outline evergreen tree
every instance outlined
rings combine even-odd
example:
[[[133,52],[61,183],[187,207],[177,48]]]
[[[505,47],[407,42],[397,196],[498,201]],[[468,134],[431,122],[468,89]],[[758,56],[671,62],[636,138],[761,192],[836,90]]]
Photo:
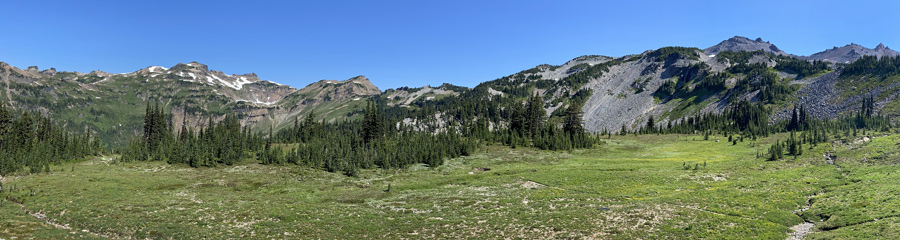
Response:
[[[363,134],[363,138],[367,143],[372,141],[383,136],[383,118],[379,112],[377,105],[373,102],[368,102],[367,105],[364,117]]]
[[[566,112],[564,124],[564,131],[571,136],[584,134],[584,130],[582,120],[583,113],[580,106],[573,103],[567,107]]]
[[[788,127],[787,128],[788,131],[792,131],[799,130],[800,122],[799,116],[798,115],[798,111],[796,106],[794,106]]]
[[[546,112],[543,107],[544,104],[542,98],[536,92],[529,100],[526,105],[526,119],[525,123],[526,133],[533,137],[534,137],[542,127],[544,123],[544,119],[546,118]]]

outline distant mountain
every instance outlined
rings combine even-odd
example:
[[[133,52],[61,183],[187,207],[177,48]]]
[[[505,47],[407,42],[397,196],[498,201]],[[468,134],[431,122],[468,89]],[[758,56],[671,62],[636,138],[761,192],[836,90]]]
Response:
[[[368,101],[374,101],[384,107],[390,118],[422,130],[434,130],[467,121],[483,121],[491,129],[505,127],[512,107],[537,93],[544,99],[544,108],[551,119],[562,116],[566,107],[574,104],[582,106],[584,127],[591,132],[617,131],[623,128],[631,130],[645,126],[647,119],[653,115],[657,124],[668,124],[706,113],[720,113],[739,100],[764,103],[774,110],[773,120],[787,117],[792,106],[803,103],[815,118],[831,118],[854,111],[863,96],[878,96],[876,106],[885,115],[895,116],[900,113],[900,79],[866,74],[866,70],[846,75],[842,74],[844,63],[853,62],[861,56],[896,56],[900,54],[882,45],[869,49],[853,44],[804,57],[787,54],[769,42],[736,36],[708,48],[668,47],[620,57],[589,55],[578,57],[559,65],[544,64],[468,88],[446,84],[436,87],[404,87],[382,91],[362,75],[344,81],[320,80],[300,89],[259,79],[256,74],[226,74],[196,62],[177,64],[171,67],[152,66],[129,73],[114,74],[98,71],[87,73],[69,72],[29,67],[23,70],[0,62],[0,99],[15,108],[34,110],[50,116],[73,131],[90,130],[99,134],[107,144],[120,145],[132,137],[139,135],[145,106],[151,102],[162,104],[167,110],[175,127],[197,127],[223,119],[226,114],[236,114],[243,125],[259,131],[288,126],[308,113],[315,112],[318,120],[337,121],[360,118]],[[825,60],[829,63],[812,63],[806,60]]]
[[[900,52],[895,51],[881,44],[880,44],[874,49],[867,48],[853,43],[840,47],[835,47],[831,49],[828,49],[822,52],[816,53],[804,58],[808,60],[820,60],[837,63],[848,63],[856,60],[863,56],[872,56],[881,57],[886,56],[891,57],[900,56]]]
[[[35,65],[24,70],[0,62],[0,99],[15,108],[34,110],[47,114],[73,131],[82,131],[86,128],[98,133],[108,144],[122,144],[130,137],[138,134],[146,103],[158,103],[169,109],[171,121],[177,130],[183,123],[194,128],[207,124],[209,120],[219,121],[228,113],[237,114],[243,125],[259,129],[289,124],[297,116],[316,110],[320,119],[331,121],[355,117],[365,105],[360,100],[382,93],[366,78],[361,76],[345,81],[324,80],[299,90],[289,86],[259,79],[256,74],[231,75],[209,69],[207,65],[195,62],[177,64],[171,67],[151,66],[134,72],[117,74],[95,71],[89,73],[59,72],[52,68],[41,71]]]
[[[716,45],[710,47],[703,50],[704,54],[709,55],[713,55],[727,51],[735,52],[746,51],[761,51],[778,55],[787,55],[787,54],[772,44],[759,38],[755,40],[740,36],[736,36],[723,41]]]

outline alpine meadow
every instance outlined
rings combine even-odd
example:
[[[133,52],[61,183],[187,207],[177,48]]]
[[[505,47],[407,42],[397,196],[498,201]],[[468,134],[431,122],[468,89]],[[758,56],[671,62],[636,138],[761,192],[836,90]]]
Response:
[[[535,24],[521,40],[509,39],[509,31],[539,20],[508,20],[519,11],[537,11],[519,6],[490,17],[483,11],[495,3],[459,8],[436,3],[370,5],[372,14],[350,5],[346,17],[328,18],[337,6],[325,3],[269,7],[206,3],[207,10],[244,11],[226,18],[205,12],[191,18],[169,6],[152,6],[160,15],[115,13],[132,5],[103,6],[88,16],[51,6],[47,13],[71,17],[72,24],[57,16],[48,19],[78,37],[83,25],[101,28],[94,42],[42,42],[53,50],[29,53],[0,47],[0,58],[66,60],[78,69],[93,58],[98,66],[147,58],[157,61],[175,49],[203,60],[118,73],[17,67],[0,61],[0,239],[777,239],[900,239],[900,53],[880,43],[873,49],[854,43],[806,55],[792,54],[763,39],[734,36],[711,46],[680,46],[685,38],[705,38],[712,29],[636,42],[675,44],[622,56],[584,55],[556,64],[543,64],[488,81],[431,84],[425,80],[467,76],[490,68],[509,69],[494,57],[514,52],[592,51],[634,49],[629,40],[596,40],[612,45],[595,48]],[[254,61],[284,61],[292,70],[353,76],[344,80],[279,83],[263,79],[266,73],[226,74]],[[584,10],[524,3],[550,18],[582,19]],[[602,31],[660,31],[659,35],[674,34],[662,25],[636,20]],[[77,44],[91,53],[79,61],[54,47]],[[451,64],[461,54],[486,67],[467,69]],[[160,41],[163,47],[130,48],[129,41]],[[392,74],[414,76],[422,81],[381,80]],[[821,46],[819,37],[803,36],[813,30],[791,34]],[[148,27],[147,19],[167,23],[166,29]],[[859,35],[860,41],[897,41],[871,37],[883,35]],[[783,39],[782,27],[771,23],[771,34]],[[372,76],[357,75],[358,69],[378,69]],[[757,33],[744,22],[733,30]],[[104,44],[100,36],[128,41]],[[503,38],[507,45],[479,45]],[[720,32],[732,27],[702,24]],[[228,37],[208,35],[214,31],[228,32]],[[183,9],[196,9],[196,3],[184,3]],[[375,85],[396,85],[382,91]],[[354,37],[344,30],[365,33]]]

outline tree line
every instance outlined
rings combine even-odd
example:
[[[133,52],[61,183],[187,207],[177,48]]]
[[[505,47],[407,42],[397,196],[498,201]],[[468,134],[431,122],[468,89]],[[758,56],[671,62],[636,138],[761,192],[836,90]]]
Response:
[[[174,164],[179,163],[188,164],[193,167],[207,167],[221,165],[231,165],[240,161],[250,152],[259,150],[264,138],[260,135],[251,133],[250,128],[242,128],[234,114],[226,116],[223,120],[217,123],[210,118],[207,124],[196,131],[185,126],[188,124],[182,124],[182,128],[177,132],[173,131],[170,115],[166,114],[164,108],[156,104],[152,105],[148,104],[146,108],[143,127],[141,137],[134,139],[122,150],[120,160],[125,162],[136,161],[163,161]]]
[[[101,151],[100,143],[97,139],[96,134],[92,134],[90,130],[86,130],[82,133],[73,134],[66,131],[61,127],[53,123],[51,119],[41,114],[22,110],[18,111],[12,110],[4,104],[0,104],[0,175],[5,175],[18,171],[26,171],[30,173],[50,172],[50,164],[60,164],[71,160],[93,155],[99,155]]]

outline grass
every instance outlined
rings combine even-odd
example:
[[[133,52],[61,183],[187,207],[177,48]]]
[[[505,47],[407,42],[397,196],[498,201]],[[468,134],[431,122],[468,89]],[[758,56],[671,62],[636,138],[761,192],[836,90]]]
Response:
[[[900,82],[900,76],[888,76],[886,77],[870,76],[861,77],[850,79],[842,79],[843,81],[836,82],[836,87],[841,90],[841,97],[843,100],[851,98],[853,96],[857,96],[864,95],[878,88],[884,88],[897,83]],[[882,89],[886,91],[878,96],[878,99],[883,98],[892,93],[896,93],[897,89],[893,88],[894,89]]]
[[[14,232],[0,231],[0,238],[91,238],[80,230],[123,238],[349,238],[559,238],[650,239],[743,238],[784,239],[792,226],[807,220],[815,222],[817,231],[809,237],[822,238],[894,236],[878,229],[895,229],[900,223],[895,209],[900,202],[892,185],[900,168],[890,165],[897,158],[899,135],[875,138],[871,141],[835,145],[821,144],[795,159],[768,161],[756,158],[757,151],[765,152],[770,144],[788,137],[782,134],[754,142],[748,141],[733,145],[718,135],[707,141],[696,135],[670,135],[616,136],[594,149],[560,152],[489,146],[470,156],[448,160],[445,165],[434,168],[415,166],[401,170],[363,170],[359,179],[298,166],[263,166],[249,161],[233,166],[200,169],[161,163],[118,163],[102,158],[52,167],[50,174],[7,177],[2,186],[16,189],[2,193],[7,202],[0,209],[0,219],[16,227]],[[40,212],[74,230],[57,230],[21,212],[11,201],[23,202],[27,209]],[[823,153],[834,150],[843,171],[825,163]],[[793,212],[804,206],[811,195],[813,206],[799,216]],[[698,167],[685,171],[683,165]]]

